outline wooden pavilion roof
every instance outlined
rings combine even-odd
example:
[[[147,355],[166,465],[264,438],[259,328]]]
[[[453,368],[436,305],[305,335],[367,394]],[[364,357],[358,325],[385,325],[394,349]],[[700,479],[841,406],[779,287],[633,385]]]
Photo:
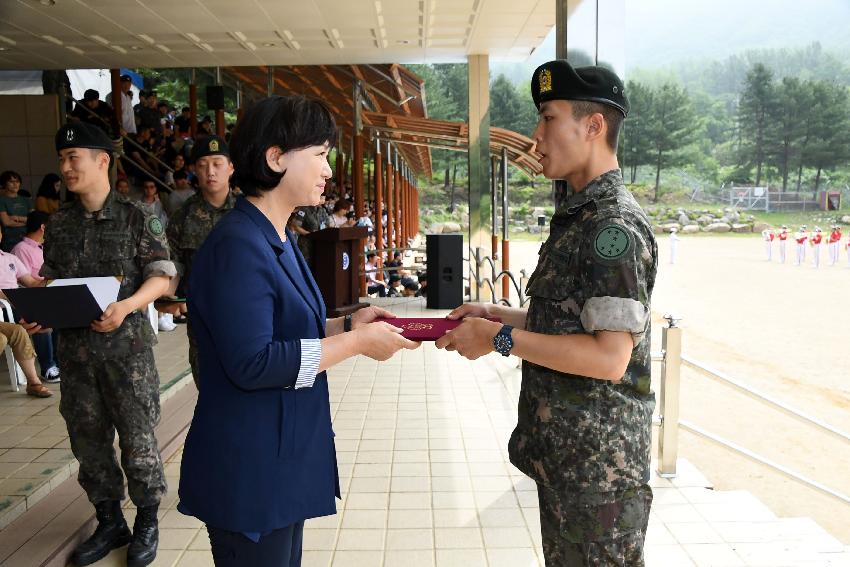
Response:
[[[406,115],[385,114],[373,112],[363,112],[364,123],[369,123],[368,128],[377,133],[384,139],[395,141],[400,148],[412,146],[448,149],[458,151],[467,151],[469,143],[469,129],[467,123],[429,119],[425,117]],[[490,127],[490,153],[501,157],[502,147],[507,148],[508,161],[532,177],[543,172],[535,149],[535,143],[532,139],[513,131],[495,127]]]
[[[358,65],[314,65],[274,66],[274,94],[299,94],[324,100],[334,114],[343,137],[343,151],[350,153],[352,134],[354,130],[354,86],[356,81],[361,81],[367,108],[376,112],[363,112],[361,116],[364,128],[372,126],[368,115],[374,114],[427,119],[427,107],[422,79],[400,64],[362,64]],[[241,82],[245,87],[263,96],[268,94],[268,67],[226,67],[223,71]],[[430,178],[432,173],[430,150],[427,146],[400,145],[398,148],[405,161],[415,172]]]

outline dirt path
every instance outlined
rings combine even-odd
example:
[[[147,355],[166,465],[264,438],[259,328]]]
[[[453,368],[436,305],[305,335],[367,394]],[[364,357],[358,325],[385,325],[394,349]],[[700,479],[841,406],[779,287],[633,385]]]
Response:
[[[829,268],[824,248],[819,269],[812,268],[810,249],[807,265],[796,268],[790,260],[794,251],[789,243],[787,264],[766,261],[763,244],[758,238],[749,239],[720,237],[681,238],[676,266],[669,264],[669,240],[664,236],[658,237],[661,260],[653,301],[653,350],[660,350],[662,315],[671,311],[682,317],[684,352],[708,366],[715,368],[850,433],[850,268],[843,250],[840,264]],[[850,495],[850,443],[841,442],[687,369],[683,370],[681,413],[683,418],[844,493]],[[680,437],[681,454],[699,467],[720,489],[749,489],[781,516],[810,516],[845,543],[850,543],[850,508],[683,431]],[[536,263],[539,242],[512,242],[512,269],[527,268],[529,276]]]

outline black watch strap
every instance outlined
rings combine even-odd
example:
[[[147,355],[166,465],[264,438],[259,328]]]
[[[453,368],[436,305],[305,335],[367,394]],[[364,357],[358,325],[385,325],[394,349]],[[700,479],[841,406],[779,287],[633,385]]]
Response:
[[[344,316],[344,332],[348,332],[352,330],[352,316],[353,315],[349,314]]]

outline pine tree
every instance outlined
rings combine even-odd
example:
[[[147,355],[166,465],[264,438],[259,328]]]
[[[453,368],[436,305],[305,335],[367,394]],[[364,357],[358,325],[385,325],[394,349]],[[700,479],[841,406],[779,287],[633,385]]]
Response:
[[[672,84],[665,84],[656,91],[653,97],[651,120],[648,133],[652,144],[652,162],[656,168],[656,177],[653,200],[657,203],[659,196],[659,188],[661,171],[666,168],[682,165],[688,161],[683,149],[694,140],[699,130],[699,126],[687,93],[679,86]]]
[[[741,97],[738,116],[738,125],[740,130],[741,142],[739,150],[739,158],[743,165],[756,168],[756,176],[755,183],[758,187],[761,183],[764,166],[770,155],[770,143],[774,136],[773,129],[774,124],[770,117],[775,116],[775,109],[777,102],[776,90],[773,81],[773,73],[760,63],[753,66],[747,75]]]
[[[808,110],[811,106],[811,89],[795,77],[786,77],[782,81],[777,97],[777,102],[771,118],[774,123],[775,138],[772,144],[773,148],[773,161],[782,176],[782,192],[787,191],[789,174],[793,164],[797,162],[806,133],[806,118]]]
[[[630,104],[630,111],[623,128],[624,132],[621,145],[623,166],[629,169],[631,183],[635,182],[638,166],[652,164],[653,149],[650,131],[652,125],[653,97],[652,89],[641,83],[634,81],[628,81],[626,91]]]

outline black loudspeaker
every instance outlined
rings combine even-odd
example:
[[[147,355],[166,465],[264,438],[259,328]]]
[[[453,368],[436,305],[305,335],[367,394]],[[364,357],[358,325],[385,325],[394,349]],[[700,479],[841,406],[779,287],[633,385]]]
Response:
[[[206,86],[206,102],[208,110],[224,110],[225,107],[224,102],[224,90],[223,86],[218,85]]]
[[[459,234],[445,235],[426,235],[427,275],[427,289],[426,306],[430,309],[453,309],[463,304],[463,236]]]

